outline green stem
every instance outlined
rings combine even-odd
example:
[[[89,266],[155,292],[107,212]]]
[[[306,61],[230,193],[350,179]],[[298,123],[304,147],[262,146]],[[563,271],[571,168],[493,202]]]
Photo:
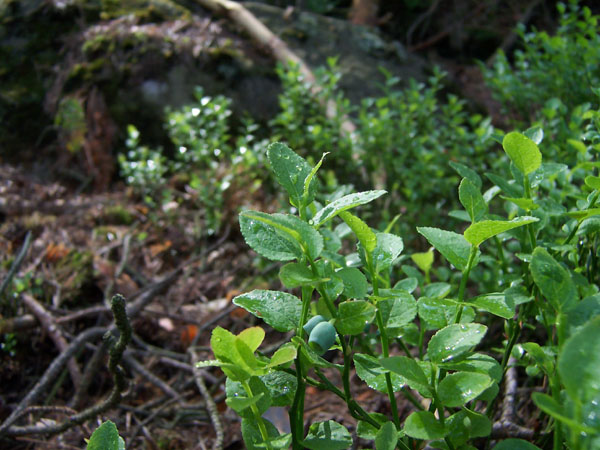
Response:
[[[577,225],[573,228],[568,236],[563,243],[563,245],[569,244],[571,240],[572,240],[579,228],[582,222],[583,221],[578,221]],[[586,209],[590,209],[593,208],[600,194],[600,191],[596,190],[590,201],[590,203]]]
[[[535,232],[532,224],[527,224],[526,227],[529,235],[531,250],[532,252],[536,247],[536,241]],[[530,184],[528,175],[524,175],[524,193],[526,199],[531,199],[531,195]]]
[[[401,347],[405,353],[408,358],[414,359],[414,356],[413,356],[404,342],[399,336],[398,338],[397,336],[396,341]]]
[[[400,429],[400,425],[398,409],[391,379],[390,371],[385,373],[386,386],[394,423],[397,429]],[[383,322],[381,311],[377,308],[376,318],[380,334],[380,338],[382,349],[383,358],[389,357],[389,344],[387,334]]]
[[[500,240],[497,235],[494,238],[496,246],[498,256],[501,262],[501,266],[504,273],[508,272],[508,268],[501,241]]]
[[[367,422],[378,429],[382,426],[369,415],[355,400],[351,399],[348,405],[351,414],[355,419]],[[310,383],[321,389],[330,391],[345,401],[346,401],[346,394],[340,390],[327,379],[327,378],[320,370],[316,369],[315,372],[323,382],[322,384],[311,378],[308,379]]]
[[[386,386],[394,423],[397,429],[400,430],[400,423],[397,404],[392,384],[390,371],[385,373]],[[376,314],[377,325],[380,333],[380,340],[382,348],[382,353],[384,358],[389,358],[389,342],[386,329],[385,328],[382,315],[380,309],[377,307]],[[373,295],[378,298],[379,292],[377,273],[373,268],[371,258],[370,259],[367,254],[367,266],[370,273],[372,281]]]
[[[466,288],[466,284],[471,270],[473,266],[477,253],[478,247],[472,245],[471,247],[468,260],[467,265],[465,269],[462,274],[461,282],[459,287],[458,300],[459,303],[462,303],[464,299],[464,293]],[[454,323],[459,323],[462,315],[463,306],[458,306],[455,318]]]
[[[257,424],[262,438],[268,450],[271,450],[272,446],[268,443],[269,437],[266,427],[255,402],[250,407],[254,416],[255,420]],[[253,398],[254,397],[250,386],[247,380],[243,380],[241,383],[249,398]]]
[[[561,424],[559,421],[555,420],[554,424],[553,443],[553,450],[560,450],[564,447],[562,446],[563,436]],[[560,382],[557,372],[553,376],[549,377],[551,393],[554,400],[559,404],[561,404],[560,391]]]
[[[294,450],[299,450],[303,448],[301,441],[303,440],[304,428],[304,404],[306,385],[302,372],[301,349],[300,349],[295,361],[296,368],[297,386],[292,406],[289,411],[291,429],[292,433],[292,445]],[[303,327],[307,321],[313,289],[311,286],[302,288],[302,308],[300,321],[297,330],[297,336],[304,339],[304,331]]]

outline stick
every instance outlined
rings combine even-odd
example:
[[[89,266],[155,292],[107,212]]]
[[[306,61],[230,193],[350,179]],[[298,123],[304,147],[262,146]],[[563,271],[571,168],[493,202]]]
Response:
[[[0,427],[0,435],[15,436],[26,434],[53,434],[60,433],[76,425],[80,424],[113,407],[121,400],[121,393],[126,389],[126,383],[123,371],[120,365],[126,347],[131,340],[131,326],[127,317],[124,297],[115,294],[111,302],[111,307],[115,320],[116,327],[121,334],[110,350],[109,369],[113,376],[114,387],[109,397],[102,402],[69,417],[63,422],[49,425],[11,426],[23,413],[26,408],[40,396],[43,391],[53,380],[58,374],[66,362],[84,345],[86,341],[92,339],[105,332],[106,328],[98,327],[90,328],[79,335],[73,341],[53,362],[35,386]],[[107,332],[104,337],[110,340],[115,338]]]
[[[214,427],[216,435],[213,445],[213,450],[222,450],[223,448],[224,435],[223,426],[220,419],[217,407],[203,379],[203,371],[195,365],[199,360],[193,346],[190,346],[188,350],[193,368],[194,379],[198,388],[205,400],[206,407]]]
[[[21,297],[24,303],[31,312],[35,315],[51,338],[60,352],[64,352],[68,345],[60,330],[57,326],[54,319],[37,300],[27,293],[23,293]],[[67,363],[71,379],[76,390],[77,390],[81,383],[81,372],[75,358],[71,358]]]

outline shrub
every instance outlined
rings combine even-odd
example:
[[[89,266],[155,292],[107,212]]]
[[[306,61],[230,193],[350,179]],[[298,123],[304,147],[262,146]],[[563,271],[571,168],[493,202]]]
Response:
[[[482,194],[483,181],[476,172],[464,166],[457,167],[463,177],[457,190],[463,213],[454,215],[469,223],[463,233],[428,226],[416,229],[446,261],[434,265],[434,252],[412,254],[415,266],[402,265],[409,277],[400,278],[394,266],[403,260],[404,240],[398,235],[374,230],[351,211],[386,194],[380,190],[350,193],[323,206],[316,202],[318,186],[316,180],[323,158],[314,167],[280,142],[268,148],[269,164],[277,182],[284,188],[297,215],[242,211],[239,226],[249,246],[266,258],[284,263],[278,275],[283,285],[294,293],[258,289],[238,296],[232,301],[280,332],[296,334],[271,355],[256,353],[266,334],[261,326],[250,327],[235,335],[220,326],[213,330],[211,344],[216,360],[200,363],[200,367],[219,366],[227,377],[227,404],[242,417],[242,433],[248,448],[349,448],[354,442],[348,429],[331,419],[304,426],[304,406],[307,384],[330,392],[344,400],[351,415],[358,421],[357,436],[375,442],[376,447],[409,449],[428,441],[431,447],[445,449],[472,448],[479,438],[489,437],[500,407],[495,400],[511,357],[531,374],[542,392],[532,394],[533,403],[553,421],[542,426],[551,432],[555,448],[592,449],[600,444],[597,410],[600,340],[600,308],[597,270],[590,268],[590,258],[595,259],[600,177],[587,175],[584,184],[578,184],[565,165],[544,161],[538,146],[544,134],[537,128],[526,133],[511,132],[502,138],[502,146],[511,163],[509,172],[487,175],[493,186]],[[390,415],[366,412],[353,396],[349,380],[352,371],[371,388],[388,395]],[[281,434],[262,414],[271,406],[289,406],[291,433]],[[395,393],[400,392],[416,407],[401,423]],[[510,439],[495,446],[495,450],[540,448],[521,439]],[[417,401],[411,391],[429,400],[429,407]],[[319,355],[330,348],[334,358],[324,359]],[[339,371],[340,386],[327,374]],[[431,283],[430,274],[444,274],[442,279]],[[491,212],[500,206],[504,216]]]
[[[571,0],[568,4],[558,3],[557,8],[560,15],[559,25],[554,35],[535,30],[527,31],[523,25],[519,25],[516,30],[521,40],[522,48],[514,52],[514,60],[512,66],[504,52],[500,51],[496,54],[492,68],[482,67],[486,82],[503,106],[506,113],[516,113],[523,122],[537,119],[541,110],[547,107],[549,101],[556,102],[558,98],[569,113],[576,106],[594,99],[593,90],[600,85],[600,68],[596,62],[600,59],[600,37],[598,26],[598,16],[592,14],[588,7],[580,7],[577,0]]]

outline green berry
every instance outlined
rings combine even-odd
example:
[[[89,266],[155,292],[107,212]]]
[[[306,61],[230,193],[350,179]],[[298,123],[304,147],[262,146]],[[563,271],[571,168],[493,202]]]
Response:
[[[323,354],[335,343],[336,335],[336,331],[333,325],[328,322],[324,321],[317,324],[312,330],[309,337],[309,344],[313,350],[319,354]]]
[[[305,332],[309,335],[310,335],[315,326],[320,323],[326,321],[324,317],[320,315],[316,315],[306,322],[306,323],[303,328]]]

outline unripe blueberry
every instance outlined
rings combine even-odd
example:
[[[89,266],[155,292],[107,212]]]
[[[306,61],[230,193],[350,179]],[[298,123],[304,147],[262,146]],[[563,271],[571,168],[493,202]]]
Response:
[[[333,325],[328,322],[324,321],[317,324],[313,329],[310,334],[309,339],[309,344],[313,350],[319,354],[319,355],[324,353],[335,343],[336,335],[336,331]]]
[[[318,324],[327,320],[324,317],[320,315],[316,315],[306,322],[306,323],[303,327],[304,331],[309,335],[315,327]]]

